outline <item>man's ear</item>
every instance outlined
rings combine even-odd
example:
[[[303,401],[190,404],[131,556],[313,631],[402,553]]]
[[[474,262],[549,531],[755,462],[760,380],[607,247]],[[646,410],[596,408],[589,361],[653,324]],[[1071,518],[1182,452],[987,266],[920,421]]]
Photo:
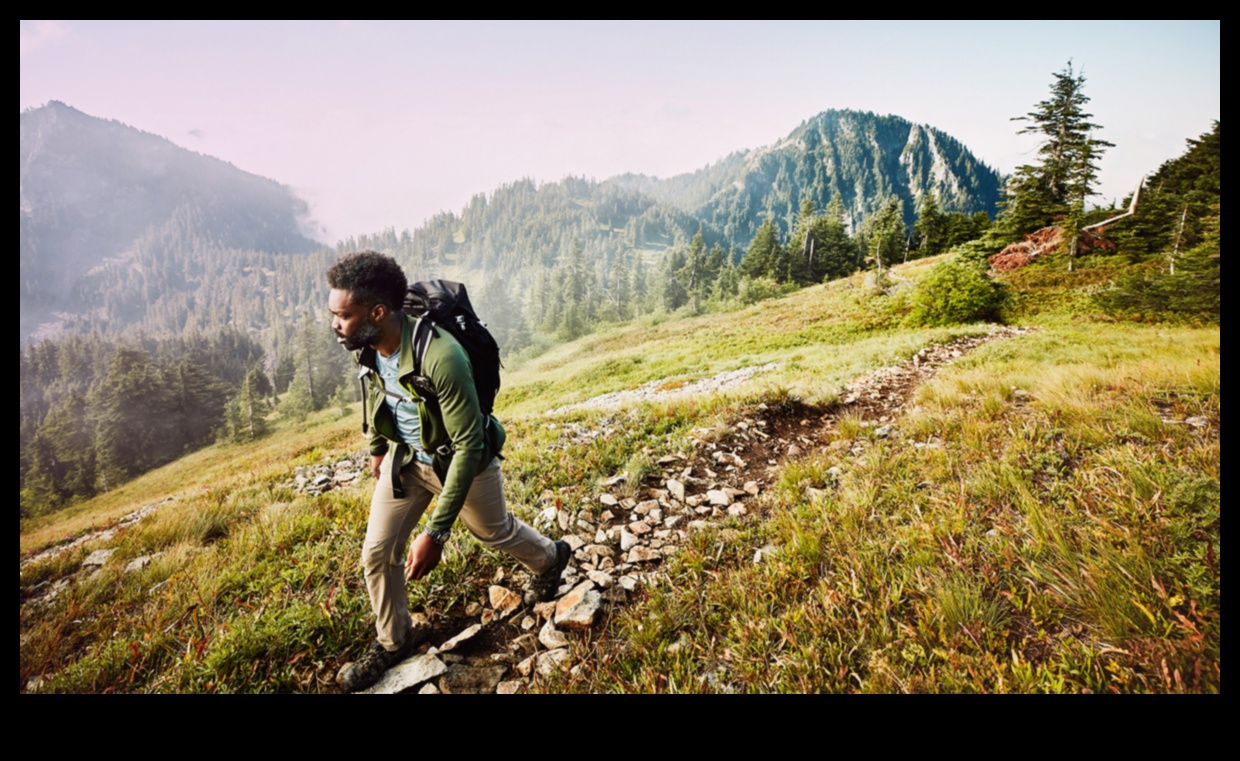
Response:
[[[388,308],[383,303],[377,303],[371,308],[370,315],[373,321],[377,323],[382,322],[388,316],[389,312]]]

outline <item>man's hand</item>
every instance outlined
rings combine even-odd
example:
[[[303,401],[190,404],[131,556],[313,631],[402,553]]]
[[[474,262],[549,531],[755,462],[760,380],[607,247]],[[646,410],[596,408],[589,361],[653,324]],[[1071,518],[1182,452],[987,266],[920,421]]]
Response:
[[[405,568],[407,580],[419,580],[436,567],[440,561],[442,552],[442,547],[424,532],[415,539],[410,549]]]
[[[384,455],[373,455],[371,459],[371,473],[377,481],[380,475],[380,468],[384,458]]]

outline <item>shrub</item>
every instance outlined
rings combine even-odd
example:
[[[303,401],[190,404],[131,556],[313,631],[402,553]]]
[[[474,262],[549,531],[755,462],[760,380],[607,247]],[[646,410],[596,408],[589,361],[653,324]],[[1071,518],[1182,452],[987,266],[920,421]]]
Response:
[[[959,258],[973,266],[984,269],[989,267],[989,257],[997,252],[1002,246],[991,245],[982,239],[978,239],[961,244],[954,249]]]
[[[797,289],[794,284],[781,284],[770,278],[761,277],[757,278],[748,278],[742,281],[739,295],[743,304],[750,305],[768,299],[788,294]]]
[[[1214,237],[1184,253],[1177,262],[1175,275],[1160,268],[1136,267],[1115,279],[1113,286],[1096,294],[1093,299],[1100,308],[1112,315],[1139,315],[1153,318],[1192,317],[1218,323],[1221,318],[1221,284],[1220,247],[1218,238]]]
[[[984,272],[958,259],[952,259],[935,266],[920,283],[912,296],[913,308],[908,320],[914,325],[935,326],[995,319],[1004,297],[1004,292],[1001,286],[990,279]]]

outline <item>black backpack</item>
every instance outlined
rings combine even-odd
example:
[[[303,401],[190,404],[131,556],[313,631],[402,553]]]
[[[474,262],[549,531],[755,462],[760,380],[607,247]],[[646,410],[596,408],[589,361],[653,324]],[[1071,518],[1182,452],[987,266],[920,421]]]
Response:
[[[446,330],[456,338],[469,357],[472,367],[477,397],[484,416],[489,416],[493,410],[495,398],[500,387],[500,370],[502,366],[498,344],[474,311],[464,284],[440,279],[415,282],[408,287],[402,310],[418,319],[413,341],[414,372],[416,376],[423,377],[423,359],[437,328]]]

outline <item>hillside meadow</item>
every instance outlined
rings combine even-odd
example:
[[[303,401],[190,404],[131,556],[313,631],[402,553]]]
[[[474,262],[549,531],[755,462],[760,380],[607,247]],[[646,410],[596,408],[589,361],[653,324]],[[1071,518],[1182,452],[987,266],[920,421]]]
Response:
[[[859,275],[730,312],[661,318],[584,337],[506,370],[497,412],[510,432],[504,462],[510,507],[533,522],[549,494],[569,509],[587,510],[610,478],[640,484],[661,456],[693,450],[692,440],[723,435],[760,404],[813,421],[820,445],[778,461],[748,515],[719,520],[662,563],[660,579],[584,634],[573,636],[576,667],[536,683],[547,692],[1216,692],[1221,689],[1220,338],[1219,326],[1115,321],[1095,315],[1087,295],[1115,275],[1112,262],[1086,260],[1070,275],[1053,259],[1008,274],[1004,322],[1037,330],[980,346],[940,369],[889,422],[896,433],[882,437],[840,403],[841,388],[867,373],[908,360],[926,346],[989,332],[989,325],[911,328],[909,295],[935,259],[895,268],[895,288],[878,294]],[[107,541],[116,558],[94,574],[77,572],[92,543],[21,568],[20,689],[72,692],[334,692],[334,671],[368,644],[373,625],[358,563],[371,481],[312,498],[285,486],[295,467],[340,459],[362,448],[358,404],[346,414],[328,409],[300,424],[274,420],[274,432],[251,445],[217,444],[140,477],[113,492],[22,524],[22,557],[172,496],[156,513]],[[509,563],[456,531],[438,571],[411,589],[411,604],[436,620],[457,620]],[[623,407],[548,414],[549,410],[654,381],[670,391],[726,371],[779,363],[726,393],[662,397]],[[125,563],[144,554],[155,558],[139,572],[123,573]],[[51,603],[39,602],[42,586],[65,579]],[[564,431],[605,429],[609,435],[565,437]]]

